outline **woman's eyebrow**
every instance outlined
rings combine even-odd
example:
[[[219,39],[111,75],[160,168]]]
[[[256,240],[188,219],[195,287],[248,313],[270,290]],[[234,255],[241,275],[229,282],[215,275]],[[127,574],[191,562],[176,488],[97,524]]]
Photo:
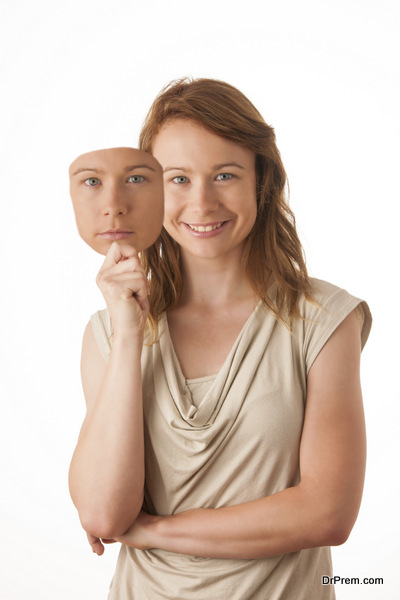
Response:
[[[168,166],[170,167],[165,167],[163,170],[164,173],[173,170],[178,170],[188,172],[191,170],[189,168],[174,166]]]
[[[241,169],[245,169],[245,167],[235,162],[230,162],[228,163],[224,163],[215,165],[211,168],[214,170],[217,170],[228,167],[236,167]],[[173,166],[168,166],[163,169],[164,173],[173,170],[180,170],[185,172],[189,172],[192,170],[189,168]]]
[[[235,162],[231,162],[229,163],[225,163],[216,165],[215,164],[213,168],[216,170],[217,170],[228,167],[236,167],[242,169],[246,168],[245,167]]]

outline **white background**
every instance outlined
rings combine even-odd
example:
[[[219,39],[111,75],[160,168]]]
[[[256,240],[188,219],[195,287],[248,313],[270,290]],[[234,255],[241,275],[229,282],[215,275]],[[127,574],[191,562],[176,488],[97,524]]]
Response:
[[[93,280],[102,260],[78,239],[68,193],[67,165],[81,152],[112,145],[136,145],[140,126],[155,95],[167,81],[186,75],[220,78],[242,89],[276,130],[278,142],[290,180],[291,200],[312,275],[334,282],[368,301],[374,316],[374,327],[363,357],[363,382],[369,444],[369,457],[364,499],[359,518],[348,543],[334,550],[334,575],[354,577],[384,577],[384,586],[337,585],[337,600],[398,599],[399,398],[398,305],[399,134],[399,3],[395,0],[246,0],[181,1],[86,0],[2,0],[0,21],[1,225],[1,488],[0,597],[5,600],[105,600],[118,549],[112,546],[101,559],[91,554],[67,490],[67,470],[84,411],[79,372],[81,334],[90,315],[104,304]]]

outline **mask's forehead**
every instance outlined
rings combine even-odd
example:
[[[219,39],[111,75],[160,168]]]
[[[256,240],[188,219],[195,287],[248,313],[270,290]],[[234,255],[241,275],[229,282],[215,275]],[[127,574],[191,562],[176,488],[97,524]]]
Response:
[[[92,151],[79,155],[71,164],[69,168],[69,174],[71,178],[80,171],[96,169],[105,171],[131,169],[138,167],[142,168],[147,167],[157,173],[161,173],[162,169],[157,160],[150,154],[135,148],[125,147],[111,148]]]

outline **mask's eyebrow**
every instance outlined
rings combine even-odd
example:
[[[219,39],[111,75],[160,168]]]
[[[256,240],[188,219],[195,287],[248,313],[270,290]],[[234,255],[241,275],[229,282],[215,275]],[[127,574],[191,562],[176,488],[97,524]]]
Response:
[[[74,176],[82,172],[85,172],[89,171],[97,173],[102,173],[103,171],[102,169],[90,168],[89,168],[83,167],[85,168],[80,168],[78,169],[70,175]]]
[[[124,170],[127,173],[134,170],[141,169],[148,169],[156,173],[156,169],[146,163],[142,163],[144,164],[131,165],[126,167]],[[102,169],[86,167],[82,167],[73,172],[72,175],[73,176],[83,172],[88,172],[88,171],[101,174],[102,173],[104,173],[104,170]]]
[[[148,169],[154,172],[158,171],[153,167],[146,163],[142,163],[144,164],[134,165],[126,167],[125,172],[127,172],[138,169]]]

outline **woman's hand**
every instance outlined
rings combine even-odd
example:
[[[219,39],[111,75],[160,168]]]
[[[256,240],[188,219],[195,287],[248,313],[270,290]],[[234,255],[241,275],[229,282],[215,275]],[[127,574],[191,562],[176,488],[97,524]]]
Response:
[[[141,550],[147,550],[156,547],[156,537],[151,526],[164,517],[154,516],[149,514],[142,510],[133,524],[123,535],[115,539],[101,539],[87,532],[86,533],[88,541],[94,553],[100,556],[104,553],[104,545],[118,542],[135,548]]]
[[[149,290],[148,281],[137,252],[134,248],[114,242],[110,247],[103,264],[97,276],[96,281],[106,301],[110,314],[115,335],[119,335],[120,332],[126,335],[142,335],[149,310],[148,294]]]
[[[86,531],[87,538],[89,543],[92,548],[93,553],[98,554],[96,555],[101,556],[104,552],[104,544],[109,544],[114,543],[117,541],[113,539],[101,539],[87,532]]]

